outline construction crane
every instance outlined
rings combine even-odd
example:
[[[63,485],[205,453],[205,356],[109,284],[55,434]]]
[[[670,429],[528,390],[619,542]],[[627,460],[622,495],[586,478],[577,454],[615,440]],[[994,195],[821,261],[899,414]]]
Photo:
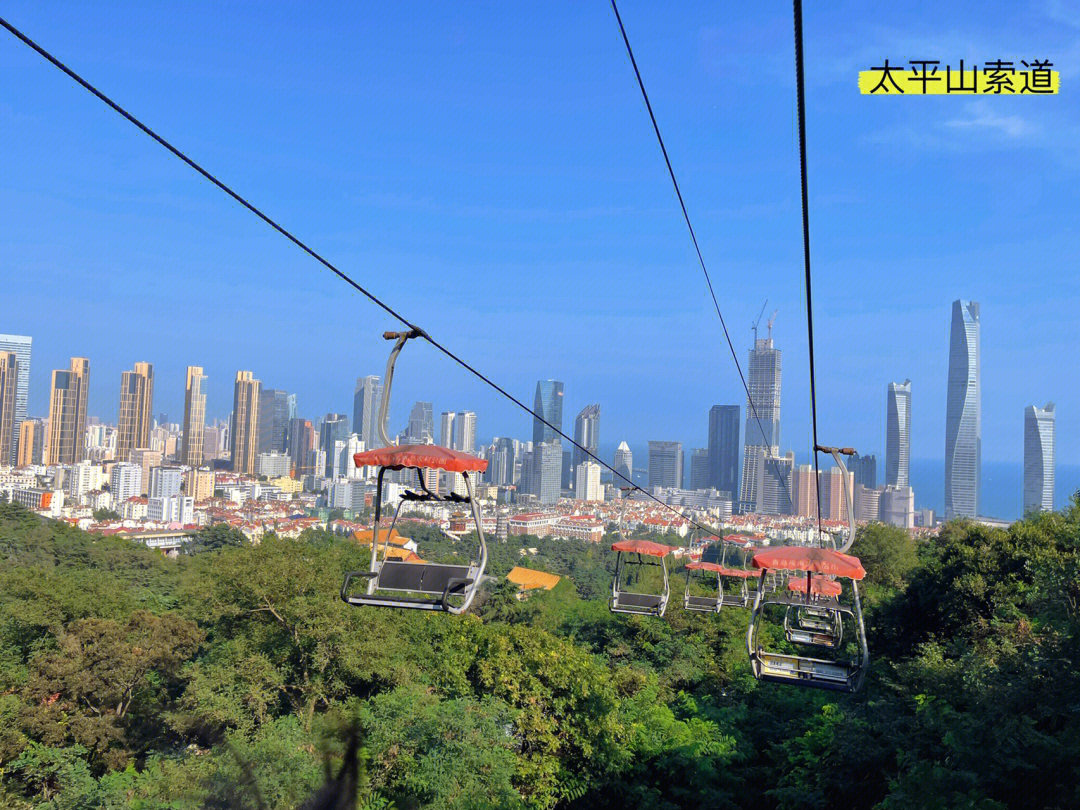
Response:
[[[758,315],[751,327],[754,335],[754,345],[756,346],[759,323],[763,315],[769,299],[766,298]],[[769,325],[771,330],[771,320]]]

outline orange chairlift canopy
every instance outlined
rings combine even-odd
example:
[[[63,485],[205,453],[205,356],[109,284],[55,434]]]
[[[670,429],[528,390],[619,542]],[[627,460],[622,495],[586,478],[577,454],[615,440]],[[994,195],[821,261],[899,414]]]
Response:
[[[753,558],[753,567],[759,569],[774,569],[809,572],[815,574],[825,574],[858,580],[864,579],[865,571],[859,559],[853,556],[832,550],[815,547],[788,546],[766,549],[755,554]]]
[[[746,578],[753,576],[753,572],[744,569],[730,568],[712,562],[696,561],[687,564],[686,568],[692,570],[704,570],[714,572],[724,576]]]
[[[477,458],[466,453],[434,445],[401,445],[378,448],[357,453],[353,457],[356,466],[377,466],[395,470],[413,467],[433,469],[440,469],[451,472],[484,471],[488,466],[487,460]]]
[[[650,556],[663,557],[676,549],[673,547],[647,540],[631,539],[614,542],[611,547],[613,551],[636,553]]]
[[[734,534],[724,535],[723,540],[727,542],[743,545],[749,545],[750,538],[745,535]]]
[[[829,597],[839,597],[843,591],[840,583],[834,580],[818,577],[811,579],[810,591],[812,596]],[[805,594],[807,589],[806,577],[790,577],[787,582],[788,590],[798,593]]]

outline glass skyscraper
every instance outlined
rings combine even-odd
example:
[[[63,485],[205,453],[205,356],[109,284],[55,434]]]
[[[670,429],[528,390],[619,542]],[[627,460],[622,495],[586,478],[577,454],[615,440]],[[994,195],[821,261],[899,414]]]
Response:
[[[976,517],[979,513],[981,458],[980,314],[980,307],[978,302],[958,300],[953,302],[948,377],[945,448],[945,519],[959,517]]]
[[[1032,511],[1052,511],[1054,507],[1055,461],[1055,405],[1049,402],[1043,409],[1033,405],[1025,408],[1024,433],[1024,464],[1023,509],[1025,514]]]
[[[733,502],[739,500],[739,469],[740,409],[739,405],[715,405],[709,410],[708,440],[709,486],[721,491],[728,492]]]
[[[754,348],[750,351],[747,378],[749,391],[744,432],[744,452],[742,477],[739,495],[740,511],[753,511],[758,500],[757,483],[761,476],[760,466],[766,459],[776,456],[779,447],[780,425],[781,352],[774,347],[772,337],[756,339]]]
[[[27,418],[27,402],[31,361],[32,338],[28,336],[0,334],[0,352],[13,352],[16,356],[17,366],[14,413],[11,442],[11,453],[9,459],[0,459],[0,465],[16,465],[17,444],[21,422]]]
[[[910,487],[910,456],[911,382],[909,378],[902,383],[889,383],[887,390],[887,411],[885,473],[885,485],[890,486]]]
[[[648,487],[682,488],[684,459],[681,442],[665,441],[649,441]]]
[[[562,431],[563,389],[563,382],[555,380],[537,381],[534,403],[534,412],[559,430]],[[561,436],[534,416],[533,433],[533,445],[559,440]]]
[[[289,402],[290,396],[286,391],[274,389],[261,389],[259,399],[258,440],[258,453],[285,453],[287,449],[287,439],[289,418]]]
[[[600,408],[599,403],[585,406],[576,418],[574,428],[574,441],[584,447],[595,456],[598,450],[599,438],[599,430]],[[572,469],[576,470],[579,465],[589,458],[583,451],[575,447],[573,450]]]

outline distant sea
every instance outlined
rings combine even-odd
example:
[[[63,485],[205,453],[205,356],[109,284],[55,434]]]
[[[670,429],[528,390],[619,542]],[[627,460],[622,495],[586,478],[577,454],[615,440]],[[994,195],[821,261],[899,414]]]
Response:
[[[1023,478],[1023,462],[984,462],[982,468],[980,510],[982,516],[1014,521],[1022,516]],[[910,468],[911,484],[914,490],[916,508],[931,508],[939,517],[944,513],[944,459],[912,459]],[[1062,509],[1068,502],[1074,492],[1080,490],[1080,465],[1059,465],[1055,472],[1055,509]],[[645,487],[647,481],[647,444],[633,444],[631,448],[634,459],[634,481]],[[602,442],[600,448],[600,456],[610,463],[615,447]],[[883,457],[878,455],[878,486],[884,484],[884,470]],[[688,482],[689,468],[688,451],[684,477]],[[797,453],[797,463],[806,463],[804,459]],[[832,463],[823,458],[823,465],[828,466]]]

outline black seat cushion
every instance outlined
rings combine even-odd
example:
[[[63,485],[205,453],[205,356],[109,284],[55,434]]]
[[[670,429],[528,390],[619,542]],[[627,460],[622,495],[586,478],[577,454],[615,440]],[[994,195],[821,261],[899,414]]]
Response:
[[[383,563],[378,581],[377,590],[393,590],[442,595],[451,580],[470,580],[470,568],[466,566],[429,563],[413,563],[387,560]],[[457,583],[450,593],[459,592],[465,587],[465,583]]]
[[[621,606],[647,608],[657,608],[662,602],[662,597],[658,595],[621,592],[618,596],[617,602]]]

